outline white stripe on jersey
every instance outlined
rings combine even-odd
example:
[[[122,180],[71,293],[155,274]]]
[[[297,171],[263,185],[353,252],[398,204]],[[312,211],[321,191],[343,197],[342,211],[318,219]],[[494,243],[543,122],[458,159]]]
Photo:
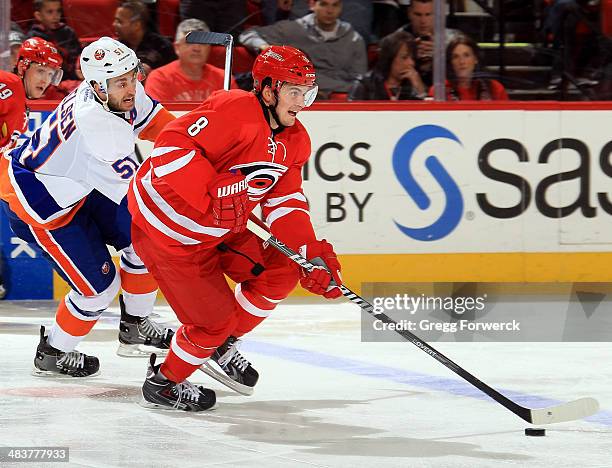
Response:
[[[301,211],[305,213],[310,217],[310,214],[308,210],[301,208],[282,207],[274,210],[266,217],[265,223],[269,226],[274,222],[280,218],[294,211]]]
[[[154,148],[150,154],[150,158],[161,156],[170,152],[182,149],[184,148],[176,147],[156,147],[158,148]]]
[[[169,228],[153,214],[145,204],[141,197],[136,181],[136,179],[133,179],[132,185],[135,198],[137,202],[140,211],[148,223],[167,236],[184,244],[193,245],[200,243],[199,241],[180,234]]]
[[[172,206],[166,202],[164,198],[156,191],[151,182],[151,172],[150,170],[140,179],[145,190],[160,211],[174,222],[187,230],[192,231],[193,233],[209,235],[215,237],[220,237],[228,233],[229,229],[200,225],[191,219],[176,212]]]
[[[271,207],[276,206],[285,202],[293,199],[307,203],[308,203],[307,199],[301,192],[296,192],[285,196],[267,199],[263,206],[267,207]]]
[[[192,160],[196,153],[194,149],[192,151],[182,157],[178,158],[171,162],[154,168],[154,172],[157,177],[162,177],[167,175],[180,169],[186,165]]]

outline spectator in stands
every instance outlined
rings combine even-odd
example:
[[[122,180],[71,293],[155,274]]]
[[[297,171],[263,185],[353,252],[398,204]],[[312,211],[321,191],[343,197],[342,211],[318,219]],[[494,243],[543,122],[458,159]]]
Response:
[[[15,68],[19,54],[20,49],[22,44],[25,39],[25,35],[19,30],[14,30],[12,29],[9,33],[9,38],[10,58],[11,58],[9,70],[13,70]]]
[[[247,18],[247,0],[180,0],[179,5],[179,11],[181,19],[195,18],[204,21],[214,32],[225,32],[230,33],[236,36],[243,30],[242,25]]]
[[[433,79],[434,25],[434,7],[433,0],[412,0],[407,10],[409,22],[400,29],[413,35],[415,39],[416,49],[416,65],[420,75],[427,86],[431,86]],[[446,28],[446,47],[458,35],[462,33],[458,30]]]
[[[159,101],[203,101],[214,91],[223,89],[224,71],[207,63],[211,45],[193,44],[187,44],[185,37],[190,31],[209,31],[208,26],[202,21],[195,19],[188,19],[181,22],[177,28],[174,46],[178,59],[169,64],[153,70],[147,78],[145,88],[148,95]],[[236,84],[232,80],[232,87],[237,88]]]
[[[367,44],[371,42],[372,30],[373,11],[372,0],[343,0],[343,7],[340,19],[350,24],[362,37]],[[291,10],[289,19],[297,19],[308,14],[313,4],[313,0],[292,0]]]
[[[263,20],[263,24],[266,25],[273,24],[278,21],[289,19],[294,0],[251,0],[255,3],[258,3],[261,9]]]
[[[484,77],[479,71],[479,64],[480,50],[476,42],[467,36],[461,35],[451,41],[447,49],[447,61],[448,79],[446,83],[447,100],[508,100],[508,96],[502,84],[496,80]],[[429,93],[433,96],[433,87]]]
[[[410,3],[409,0],[373,0],[373,23],[372,30],[374,37],[382,38],[386,36],[401,27],[401,26],[405,20],[405,12],[406,6]]]
[[[158,34],[149,30],[148,26],[149,16],[149,12],[147,8],[141,1],[132,0],[123,2],[116,10],[113,26],[120,42],[126,45],[136,52],[147,73],[151,70],[160,67],[169,63],[177,58],[172,44],[169,40]]]
[[[572,80],[578,87],[592,86],[599,83],[595,78],[599,75],[598,70],[606,64],[601,60],[606,54],[606,39],[598,26],[600,14],[599,2],[593,2],[586,0],[551,0],[544,13],[542,29],[547,41],[551,39],[552,48],[555,52],[553,63],[553,76],[550,89],[560,86],[566,88]]]
[[[76,74],[76,64],[82,49],[75,31],[69,26],[61,22],[62,12],[62,4],[61,0],[34,0],[33,5],[35,22],[28,33],[26,37],[39,37],[53,44],[59,51],[63,58],[64,80],[72,80],[83,79]]]
[[[338,19],[342,9],[342,0],[313,0],[312,5],[312,13],[296,20],[284,20],[273,25],[252,28],[240,35],[240,41],[248,48],[256,53],[266,49],[271,45],[291,45],[305,52],[313,62],[317,71],[317,80],[319,87],[319,97],[325,99],[332,93],[348,93],[354,80],[367,71],[367,60],[366,47],[362,37],[353,28],[350,24]]]
[[[374,68],[362,77],[355,81],[349,95],[349,100],[418,100],[426,98],[426,88],[415,67],[414,52],[414,44],[412,35],[404,31],[397,31],[382,39],[379,44],[379,53],[378,60]]]

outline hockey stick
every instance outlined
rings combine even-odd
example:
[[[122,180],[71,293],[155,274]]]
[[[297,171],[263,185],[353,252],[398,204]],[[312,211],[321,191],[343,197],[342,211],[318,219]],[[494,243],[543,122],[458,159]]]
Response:
[[[597,412],[599,408],[597,400],[590,398],[582,398],[558,405],[545,408],[530,409],[519,405],[480,380],[438,351],[407,330],[400,330],[396,327],[391,327],[394,331],[477,388],[527,422],[538,425],[571,421],[584,418]],[[264,228],[250,219],[247,224],[247,229],[264,241],[271,245],[288,257],[309,272],[316,267],[306,259],[285,245]],[[345,297],[379,320],[387,324],[398,324],[382,312],[375,312],[372,304],[343,285],[340,285],[340,289]]]
[[[229,90],[230,88],[232,67],[233,49],[233,36],[230,34],[213,32],[197,31],[190,31],[186,37],[186,42],[192,44],[220,45],[225,47],[226,56],[225,56],[224,79],[224,89]]]

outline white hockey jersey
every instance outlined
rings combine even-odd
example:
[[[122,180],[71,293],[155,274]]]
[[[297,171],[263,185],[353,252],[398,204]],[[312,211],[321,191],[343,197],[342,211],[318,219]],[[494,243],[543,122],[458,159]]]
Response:
[[[0,164],[0,196],[21,219],[32,226],[53,229],[64,225],[70,221],[88,194],[95,189],[118,204],[126,195],[130,180],[139,165],[134,152],[136,136],[153,141],[163,126],[173,118],[161,105],[146,94],[141,84],[137,84],[134,110],[123,114],[117,114],[106,111],[96,99],[92,90],[86,83],[82,83],[77,89],[63,99],[56,109],[32,135],[19,146],[3,154]]]

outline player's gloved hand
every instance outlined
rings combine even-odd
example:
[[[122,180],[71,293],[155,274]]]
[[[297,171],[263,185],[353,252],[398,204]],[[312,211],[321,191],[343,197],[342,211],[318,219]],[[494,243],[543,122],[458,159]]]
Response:
[[[222,173],[215,177],[208,185],[208,191],[212,198],[212,209],[215,226],[231,230],[231,232],[238,233],[245,230],[248,217],[247,206],[248,200],[246,179],[243,175],[228,173]]]
[[[342,285],[342,279],[340,274],[341,268],[334,251],[332,245],[323,239],[319,241],[315,241],[299,247],[299,253],[310,262],[318,267],[309,272],[302,268],[300,283],[303,288],[314,294],[322,295],[329,299],[339,298],[342,294],[338,286]]]

